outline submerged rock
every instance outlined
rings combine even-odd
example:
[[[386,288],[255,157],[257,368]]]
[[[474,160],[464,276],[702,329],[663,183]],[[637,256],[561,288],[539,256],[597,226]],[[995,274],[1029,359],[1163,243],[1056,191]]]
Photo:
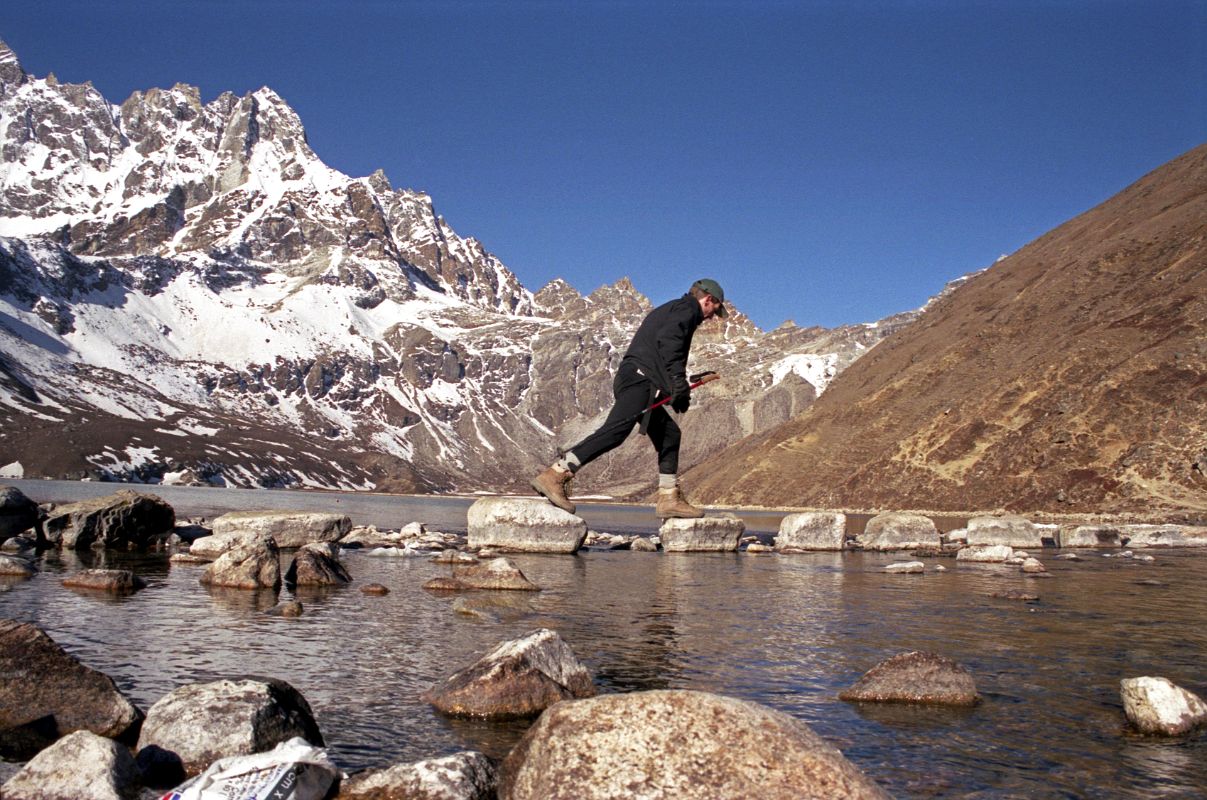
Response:
[[[109,677],[84,665],[65,651],[36,625],[0,619],[0,699],[0,756],[20,760],[29,758],[59,737],[78,730],[86,730],[108,738],[120,738],[135,731],[143,713],[121,693]]]
[[[461,565],[455,566],[453,570],[453,578],[464,588],[484,590],[540,591],[540,587],[529,581],[519,568],[507,558],[499,557],[479,564]]]
[[[1207,704],[1197,695],[1184,689],[1163,677],[1146,676],[1121,680],[1121,694],[1127,719],[1141,732],[1171,736],[1185,734],[1198,727],[1207,725]]]
[[[476,500],[467,511],[468,535],[468,548],[475,549],[487,547],[516,552],[575,553],[583,544],[587,535],[587,524],[582,518],[560,509],[543,499],[489,497]]]
[[[87,569],[76,573],[63,580],[62,585],[66,587],[87,589],[122,594],[131,594],[147,586],[146,582],[129,570],[111,569]]]
[[[316,746],[323,746],[324,742],[309,705],[298,691],[283,680],[242,678],[181,686],[151,706],[138,741],[138,764],[154,785],[174,784],[186,775],[198,774],[220,757],[265,752],[296,736]]]
[[[808,512],[786,515],[781,522],[775,542],[776,551],[787,553],[813,551],[836,551],[845,549],[846,529],[846,515],[841,513],[825,512]]]
[[[361,587],[361,592],[366,595],[383,596],[389,594],[390,591],[388,587],[378,583],[372,583],[365,586]]]
[[[594,696],[595,690],[590,673],[560,636],[552,630],[537,629],[518,639],[504,642],[470,666],[455,673],[441,684],[424,693],[422,698],[449,715],[502,719],[533,717],[549,706],[562,700]]]
[[[988,596],[992,598],[1016,600],[1031,602],[1039,600],[1039,596],[1034,594],[1014,589],[990,593]]]
[[[942,543],[938,530],[933,521],[928,517],[916,514],[896,512],[881,513],[868,521],[865,531],[857,536],[856,540],[861,549],[885,551],[896,550],[941,549]]]
[[[656,552],[658,549],[658,545],[650,539],[642,536],[637,536],[630,542],[630,550],[641,552]]]
[[[0,796],[8,800],[137,800],[141,788],[140,775],[134,759],[127,747],[111,739],[86,731],[77,731],[66,736],[37,754],[0,789]]]
[[[605,695],[597,698],[560,703],[546,710],[505,759],[500,771],[498,800],[597,800],[638,797],[648,800],[713,800],[720,797],[748,800],[794,800],[816,798],[830,800],[881,799],[890,796],[804,723],[784,713],[750,702],[697,691],[660,690]]]
[[[494,800],[497,782],[497,765],[491,758],[475,751],[464,751],[449,756],[356,773],[341,784],[339,798],[350,800],[486,800]]]
[[[686,519],[671,518],[664,521],[659,530],[659,535],[665,552],[736,552],[745,527],[741,520],[732,516],[707,516],[702,518]]]
[[[288,601],[277,604],[264,612],[266,615],[293,618],[300,617],[304,612],[304,607],[301,602],[293,601]]]
[[[894,656],[875,666],[850,688],[840,693],[839,698],[846,701],[915,703],[960,706],[973,706],[980,700],[971,674],[957,662],[935,653],[913,651]]]
[[[923,562],[917,561],[900,562],[887,565],[883,570],[887,573],[922,574],[925,570],[925,566]]]

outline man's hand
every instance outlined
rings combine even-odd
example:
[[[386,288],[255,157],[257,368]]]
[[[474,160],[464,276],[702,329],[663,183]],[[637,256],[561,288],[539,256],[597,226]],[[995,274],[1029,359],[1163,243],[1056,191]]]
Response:
[[[680,414],[684,413],[688,410],[691,401],[690,394],[690,390],[683,390],[675,395],[671,403],[671,407],[675,412]]]

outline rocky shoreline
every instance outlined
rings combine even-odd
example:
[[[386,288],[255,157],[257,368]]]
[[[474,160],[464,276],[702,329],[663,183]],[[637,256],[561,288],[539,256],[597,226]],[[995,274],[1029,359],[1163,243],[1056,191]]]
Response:
[[[1063,548],[1056,558],[1100,556],[1146,560],[1165,547],[1207,547],[1207,528],[1164,525],[1049,525],[1017,517],[973,517],[965,528],[940,534],[929,518],[906,514],[880,515],[850,536],[845,515],[827,511],[788,515],[774,539],[746,535],[737,516],[716,516],[664,526],[655,537],[590,533],[579,518],[551,516],[542,500],[507,500],[511,534],[474,514],[466,536],[430,531],[418,523],[394,531],[354,526],[342,515],[251,514],[165,525],[167,509],[128,491],[101,502],[42,508],[0,488],[0,568],[18,581],[36,573],[29,555],[47,547],[169,550],[174,564],[199,563],[200,580],[226,586],[328,585],[355,581],[339,558],[341,550],[358,548],[383,557],[424,557],[449,565],[450,583],[429,590],[457,595],[488,589],[540,591],[506,558],[513,535],[517,552],[574,552],[577,548],[747,553],[752,557],[791,557],[793,552],[864,550],[905,552],[922,559],[885,572],[944,571],[947,567],[1012,569],[1029,578],[1047,576],[1039,556]],[[636,692],[595,697],[595,682],[556,631],[542,629],[499,644],[478,662],[463,666],[424,696],[441,713],[489,719],[540,718],[501,762],[473,752],[345,775],[334,765],[331,795],[342,797],[615,797],[617,774],[672,781],[651,796],[693,797],[684,786],[758,786],[743,796],[796,798],[811,790],[794,776],[778,776],[761,760],[729,758],[734,735],[748,727],[781,726],[786,749],[801,763],[819,764],[812,778],[846,787],[834,797],[880,797],[884,792],[797,720],[754,703],[689,690]],[[14,680],[3,696],[0,736],[6,758],[29,762],[3,786],[4,797],[132,797],[199,773],[220,758],[268,751],[299,738],[321,749],[323,740],[304,697],[278,680],[234,676],[211,684],[180,687],[143,712],[122,699],[107,677],[91,671],[55,645],[52,633],[7,620],[0,627],[5,675],[32,676],[30,686]],[[903,653],[872,668],[841,697],[850,702],[978,703],[974,679],[967,670],[938,653]],[[1197,696],[1156,676],[1125,678],[1119,692],[1131,727],[1151,735],[1179,736],[1207,721],[1207,708]],[[79,591],[138,592],[139,576],[118,570],[82,570],[65,578]],[[104,698],[106,724],[74,724],[50,697],[71,697],[71,713],[84,714],[93,695]],[[272,720],[271,732],[219,733],[227,723],[237,726],[243,706],[249,719]],[[662,739],[633,751],[631,743],[654,735],[632,726],[637,719],[655,720]],[[64,788],[44,793],[57,780],[74,780],[91,774],[88,791]],[[46,691],[49,675],[81,684]],[[527,513],[541,516],[538,534],[523,524]],[[287,615],[306,613],[296,602],[274,610]],[[753,740],[739,752],[766,753],[766,746]],[[683,726],[668,745],[666,719]],[[187,732],[161,733],[184,719]],[[35,654],[53,660],[53,667],[27,660]],[[691,774],[698,764],[710,765],[706,776]],[[641,761],[656,756],[661,772]],[[567,784],[569,773],[580,773],[581,783]],[[556,794],[562,785],[574,785],[573,794]],[[579,769],[587,756],[599,769]]]

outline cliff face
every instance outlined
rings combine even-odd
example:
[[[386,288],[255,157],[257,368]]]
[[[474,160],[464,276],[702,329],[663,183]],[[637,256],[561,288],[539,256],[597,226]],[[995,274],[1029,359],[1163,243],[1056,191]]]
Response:
[[[955,289],[843,372],[805,414],[709,458],[688,476],[697,498],[720,503],[867,508],[886,507],[943,510],[996,509],[1062,512],[1207,511],[1207,147],[1203,145],[1147,175],[1111,199],[1054,230]]]

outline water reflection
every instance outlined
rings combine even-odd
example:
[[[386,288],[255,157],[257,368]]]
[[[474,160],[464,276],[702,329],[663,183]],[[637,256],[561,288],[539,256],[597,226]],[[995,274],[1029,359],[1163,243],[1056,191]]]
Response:
[[[948,572],[911,576],[882,573],[894,556],[876,554],[765,556],[592,551],[574,556],[517,555],[513,559],[543,591],[437,595],[420,587],[450,568],[421,559],[384,559],[353,551],[344,557],[355,582],[350,586],[261,593],[200,585],[201,566],[168,564],[162,555],[47,553],[36,577],[10,584],[0,596],[0,616],[36,622],[84,662],[109,674],[144,710],[178,684],[242,674],[277,676],[298,688],[312,704],[334,758],[348,770],[474,749],[502,757],[528,725],[445,719],[419,699],[421,692],[505,640],[541,626],[557,629],[593,672],[602,693],[676,687],[709,690],[765,703],[802,719],[899,797],[1190,797],[1207,785],[1207,737],[1200,733],[1169,743],[1126,733],[1118,692],[1120,677],[1157,673],[1202,694],[1207,620],[1207,556],[1162,551],[1153,565],[1090,556],[1080,563],[1047,560],[1051,579],[1031,581],[1013,570],[968,568],[943,559]],[[842,703],[835,696],[880,660],[910,649],[936,650],[971,669],[985,702],[972,709],[939,709]],[[65,573],[97,565],[135,569],[150,585],[133,596],[108,601],[75,594],[59,585]],[[292,620],[261,613],[281,600],[302,601],[305,614]],[[1040,595],[1033,604],[987,596],[1011,588]],[[392,589],[386,596],[364,595],[358,588],[374,581]],[[1164,587],[1137,584],[1158,575]]]

